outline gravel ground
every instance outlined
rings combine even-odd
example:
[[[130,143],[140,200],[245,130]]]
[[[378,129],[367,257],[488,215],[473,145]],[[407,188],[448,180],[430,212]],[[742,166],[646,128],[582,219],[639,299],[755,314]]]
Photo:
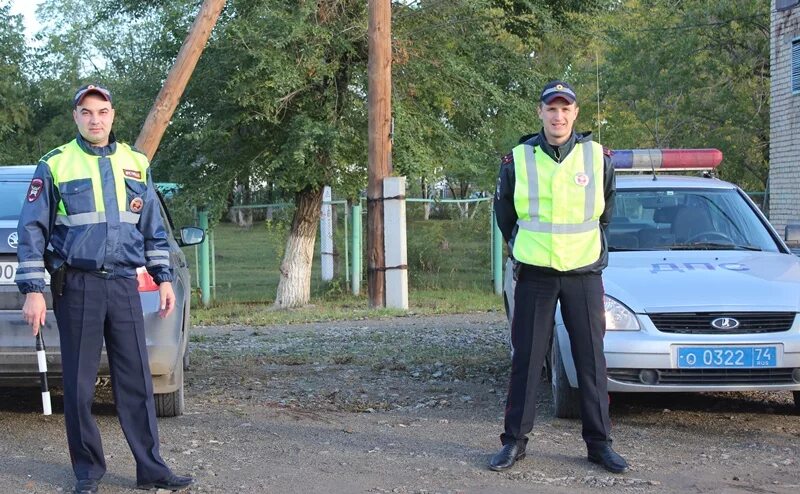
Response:
[[[495,473],[485,467],[498,446],[509,366],[504,314],[491,313],[438,317],[410,317],[277,327],[202,327],[193,329],[191,367],[186,376],[186,415],[160,421],[162,454],[176,472],[193,474],[198,480],[191,493],[247,493],[572,493],[597,492],[800,493],[800,415],[795,413],[790,393],[678,394],[612,395],[615,448],[631,462],[630,473],[613,476],[586,461],[578,422],[553,417],[548,385],[538,401],[539,418],[531,438],[528,457],[509,472]],[[60,391],[54,390],[54,416],[42,417],[37,389],[0,389],[0,493],[37,493],[70,492],[73,481],[66,447]],[[136,493],[134,463],[116,419],[108,384],[99,387],[95,409],[102,432],[109,470],[101,485],[101,493]]]

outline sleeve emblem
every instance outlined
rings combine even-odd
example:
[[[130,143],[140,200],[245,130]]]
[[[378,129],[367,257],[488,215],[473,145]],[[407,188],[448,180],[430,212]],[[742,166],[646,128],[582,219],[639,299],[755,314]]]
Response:
[[[28,202],[33,202],[37,200],[41,194],[43,187],[43,181],[39,178],[34,178],[31,182],[27,194],[27,198]]]

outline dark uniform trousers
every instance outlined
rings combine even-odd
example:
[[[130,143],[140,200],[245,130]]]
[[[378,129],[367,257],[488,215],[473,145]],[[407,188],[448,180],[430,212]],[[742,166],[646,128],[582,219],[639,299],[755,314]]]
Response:
[[[547,274],[523,264],[516,283],[512,329],[513,356],[510,383],[505,414],[505,430],[500,439],[504,445],[516,443],[523,448],[528,442],[527,434],[532,430],[536,412],[537,392],[543,366],[553,334],[555,312],[559,299],[566,328],[569,334],[572,354],[576,367],[581,399],[580,408],[583,426],[582,432],[583,438],[589,447],[611,443],[606,363],[603,351],[603,338],[605,330],[604,293],[601,274],[563,275]]]
[[[74,472],[77,479],[99,479],[105,474],[106,468],[99,430],[91,412],[96,380],[104,338],[110,367],[113,394],[120,424],[136,461],[138,483],[147,483],[167,477],[171,472],[160,456],[152,383],[148,361],[141,302],[136,279],[124,278],[105,279],[95,274],[70,269],[67,273],[63,296],[54,296],[54,310],[59,329],[63,372],[65,418],[68,444]]]

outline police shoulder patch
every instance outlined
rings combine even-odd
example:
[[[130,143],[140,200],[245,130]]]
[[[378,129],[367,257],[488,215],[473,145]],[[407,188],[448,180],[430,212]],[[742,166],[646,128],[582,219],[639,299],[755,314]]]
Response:
[[[612,157],[613,152],[612,150],[604,146],[603,145],[602,151],[603,149],[603,154],[610,157],[611,155]]]
[[[37,200],[41,194],[43,187],[43,183],[42,179],[38,178],[33,178],[30,183],[28,192],[27,193],[27,198],[28,202],[33,202]]]
[[[510,153],[502,157],[501,162],[501,166],[507,165],[511,163],[513,163],[514,159],[513,158],[513,153]]]

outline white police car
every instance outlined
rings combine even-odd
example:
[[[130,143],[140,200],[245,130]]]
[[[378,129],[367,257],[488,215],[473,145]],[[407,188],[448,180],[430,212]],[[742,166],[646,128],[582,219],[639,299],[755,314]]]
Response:
[[[702,177],[663,175],[656,171],[713,168],[723,159],[718,150],[616,150],[612,158],[617,170],[652,170],[647,174],[629,175],[617,174],[617,192],[613,217],[606,232],[609,249],[609,265],[604,272],[605,302],[607,331],[604,339],[608,373],[608,390],[614,392],[664,392],[773,390],[793,392],[795,407],[800,408],[800,259],[792,253],[758,208],[739,187],[706,174]],[[577,380],[568,336],[559,310],[547,367],[551,377],[556,417],[573,418],[579,417]],[[513,313],[513,276],[506,269],[505,294],[509,315]]]

